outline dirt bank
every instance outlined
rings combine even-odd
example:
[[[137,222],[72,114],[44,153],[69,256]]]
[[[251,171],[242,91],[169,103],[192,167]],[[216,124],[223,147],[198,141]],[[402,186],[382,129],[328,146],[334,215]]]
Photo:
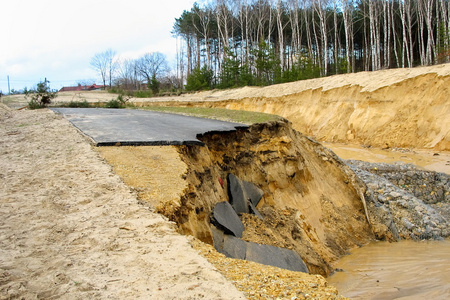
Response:
[[[353,248],[377,239],[393,241],[401,238],[412,239],[448,237],[448,226],[443,216],[447,210],[447,184],[434,187],[429,181],[439,175],[416,170],[409,180],[417,174],[427,174],[416,184],[422,186],[427,181],[427,188],[415,188],[421,194],[442,194],[442,198],[431,197],[433,203],[438,203],[436,210],[426,205],[427,199],[417,199],[407,188],[403,189],[375,176],[356,176],[349,167],[328,149],[293,129],[287,120],[253,125],[248,128],[226,133],[208,133],[198,137],[206,146],[187,146],[171,147],[166,159],[153,154],[152,147],[114,147],[98,148],[102,154],[129,186],[134,187],[138,192],[139,199],[154,206],[156,210],[178,224],[180,233],[194,236],[208,244],[214,244],[211,229],[211,211],[218,202],[229,201],[226,177],[231,173],[246,181],[253,183],[264,191],[264,196],[257,207],[263,218],[247,214],[240,216],[245,228],[243,239],[252,242],[295,250],[306,263],[310,272],[327,276],[333,271],[332,263]],[[173,170],[184,177],[168,178]],[[414,187],[415,182],[406,181],[406,187]],[[385,207],[377,199],[384,199]],[[152,186],[162,186],[160,191]]]
[[[186,105],[248,110],[276,114],[284,117],[291,121],[295,129],[320,141],[335,142],[346,142],[368,146],[382,147],[425,148],[439,150],[450,150],[450,102],[448,96],[450,92],[450,63],[437,66],[347,74],[271,86],[262,88],[248,87],[233,90],[204,92],[180,97],[146,99],[148,100],[132,99],[137,105]]]
[[[243,220],[246,227],[243,239],[253,242],[292,249],[298,252],[306,262],[311,273],[327,275],[332,271],[331,263],[353,248],[367,243],[374,238],[366,217],[360,190],[355,187],[355,179],[349,168],[324,147],[293,130],[290,123],[283,121],[270,123],[253,125],[248,130],[244,129],[229,133],[209,134],[199,137],[207,146],[184,146],[178,147],[184,166],[177,160],[163,161],[151,154],[151,149],[127,147],[116,147],[98,148],[102,154],[129,186],[135,187],[141,200],[155,206],[156,210],[177,223],[181,233],[192,235],[209,244],[213,242],[210,226],[210,216],[212,209],[217,202],[228,201],[226,177],[229,172],[245,180],[254,183],[264,191],[265,195],[258,206],[264,217],[263,221],[251,215],[244,215]],[[173,195],[157,195],[140,186],[142,182],[152,185],[153,181],[150,177],[159,177],[157,169],[166,174],[171,169],[182,171],[185,167],[184,183],[173,183],[172,188],[177,187],[178,192]],[[163,181],[168,182],[163,174]],[[165,182],[160,186],[168,186]]]

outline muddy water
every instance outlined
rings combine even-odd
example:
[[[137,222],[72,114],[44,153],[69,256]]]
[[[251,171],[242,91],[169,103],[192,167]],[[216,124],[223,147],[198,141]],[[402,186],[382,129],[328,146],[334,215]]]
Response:
[[[341,294],[352,299],[375,299],[379,300],[394,299],[450,299],[450,240],[444,241],[424,241],[420,242],[408,241],[402,241],[397,243],[375,242],[355,250],[349,255],[344,257],[335,264],[335,268],[342,269],[342,272],[337,272],[327,279],[330,284],[336,286]]]
[[[415,165],[425,170],[441,172],[448,174],[450,174],[450,152],[442,151],[441,152],[429,150],[408,150],[404,152],[387,149],[385,150],[377,148],[365,148],[356,145],[332,143],[323,143],[323,145],[331,149],[341,158],[346,160],[351,159],[360,160],[375,163],[389,163],[402,162]]]

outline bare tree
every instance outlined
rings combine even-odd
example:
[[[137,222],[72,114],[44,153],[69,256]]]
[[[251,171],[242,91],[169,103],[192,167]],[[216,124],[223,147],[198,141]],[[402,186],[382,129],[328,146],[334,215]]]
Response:
[[[282,2],[283,1],[279,0],[277,2],[276,8],[277,16],[277,22],[278,38],[279,56],[281,69],[284,69],[285,64],[284,57],[284,51],[285,53],[284,46],[284,36],[283,15],[283,11]],[[270,42],[270,38],[269,36],[269,40]]]
[[[120,62],[118,70],[118,75],[116,79],[116,84],[122,88],[129,90],[135,89],[139,89],[140,85],[140,75],[137,69],[136,61],[134,60],[127,59]]]
[[[91,67],[95,70],[101,75],[103,83],[106,87],[106,81],[109,80],[109,86],[112,86],[113,75],[117,67],[116,51],[112,50],[113,49],[109,49],[105,51],[94,55],[90,62]]]
[[[194,11],[198,17],[199,23],[200,24],[196,24],[196,22],[193,22],[197,30],[201,35],[203,39],[205,48],[206,56],[206,63],[209,69],[211,67],[210,48],[208,39],[210,38],[210,24],[212,20],[212,12],[210,8],[206,7],[202,9],[198,7],[194,6],[195,10]]]
[[[302,32],[300,27],[299,6],[298,0],[290,0],[288,1],[289,9],[289,19],[291,24],[292,36],[291,42],[292,54],[290,55],[294,56],[298,53],[299,53],[301,49],[302,37]]]
[[[164,76],[168,71],[168,66],[167,61],[165,55],[159,52],[151,52],[153,53],[148,53],[137,59],[136,64],[137,71],[147,80],[147,84],[151,82],[152,78],[160,78]]]
[[[354,70],[354,67],[352,63],[351,56],[353,57],[353,36],[352,23],[353,25],[352,18],[352,4],[351,2],[350,4],[348,0],[341,0],[342,8],[343,12],[343,16],[345,35],[346,61],[347,59],[347,73],[350,73],[350,69]]]
[[[327,76],[328,70],[328,39],[326,8],[327,4],[327,0],[315,0],[314,3],[314,8],[316,11],[319,17],[321,38],[322,46],[322,56],[321,58],[323,62],[322,67],[322,76]]]
[[[427,64],[431,64],[434,62],[433,57],[433,53],[435,58],[436,56],[436,50],[434,41],[433,30],[433,4],[434,0],[427,0],[425,4],[425,22],[427,26],[428,33],[427,42],[426,54],[427,60]]]

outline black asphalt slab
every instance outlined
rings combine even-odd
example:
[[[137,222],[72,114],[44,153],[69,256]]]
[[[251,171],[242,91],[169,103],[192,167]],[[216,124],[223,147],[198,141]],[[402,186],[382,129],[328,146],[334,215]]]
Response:
[[[209,132],[227,132],[234,131],[239,128],[248,128],[245,124],[227,122],[167,113],[128,109],[83,108],[51,108],[54,112],[62,114],[66,118],[76,127],[95,142],[96,146],[131,145],[137,146],[140,145],[204,145],[201,141],[197,139],[197,135]]]

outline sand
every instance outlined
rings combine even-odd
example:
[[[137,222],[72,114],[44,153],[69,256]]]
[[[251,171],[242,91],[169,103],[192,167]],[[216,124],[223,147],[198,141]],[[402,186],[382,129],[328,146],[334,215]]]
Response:
[[[176,233],[176,225],[153,211],[151,207],[138,203],[136,196],[120,179],[80,133],[65,120],[48,110],[24,111],[11,111],[1,105],[0,110],[0,183],[0,299],[200,299],[245,299],[243,295],[189,244],[189,238]]]

